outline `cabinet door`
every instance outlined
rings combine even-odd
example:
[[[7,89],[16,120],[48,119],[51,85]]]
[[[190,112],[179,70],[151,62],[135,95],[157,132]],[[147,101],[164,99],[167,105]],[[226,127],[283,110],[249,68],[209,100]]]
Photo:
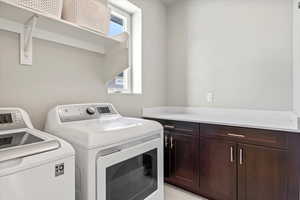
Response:
[[[251,145],[239,145],[238,152],[239,156],[238,167],[238,194],[239,200],[287,200],[287,179],[288,175],[287,162],[287,151],[269,148],[262,147]]]
[[[236,180],[237,176],[236,163],[236,143],[221,140],[209,139],[205,139],[201,138],[200,143],[200,165],[199,163],[200,172],[199,176],[200,180],[200,186],[199,190],[200,194],[212,199],[217,200],[236,200]]]
[[[180,132],[172,131],[170,138],[170,150],[171,154],[170,163],[170,170],[169,178],[165,180],[171,183],[182,187],[191,191],[196,192],[198,188],[198,159],[196,159],[198,156],[198,138],[193,134],[187,134]]]
[[[170,170],[171,172],[170,165],[170,140],[171,134],[170,136],[170,131],[166,130],[164,132],[164,177],[167,178],[170,176]]]

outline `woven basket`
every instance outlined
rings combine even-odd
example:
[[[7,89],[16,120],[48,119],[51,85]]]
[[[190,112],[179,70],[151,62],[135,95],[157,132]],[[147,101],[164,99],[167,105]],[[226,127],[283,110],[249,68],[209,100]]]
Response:
[[[106,4],[97,0],[64,0],[64,2],[62,14],[62,18],[66,20],[79,25],[83,27],[91,29],[95,31],[100,32],[106,35],[108,35],[107,34],[109,30],[110,16],[110,10]]]
[[[59,18],[61,18],[62,13],[63,1],[64,0],[10,0],[14,3],[20,6],[28,8],[39,11],[39,12],[43,13]]]

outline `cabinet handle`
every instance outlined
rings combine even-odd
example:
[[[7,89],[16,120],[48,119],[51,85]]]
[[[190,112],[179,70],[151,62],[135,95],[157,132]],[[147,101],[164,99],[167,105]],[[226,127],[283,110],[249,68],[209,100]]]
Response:
[[[233,137],[245,138],[245,135],[242,135],[229,133],[226,135]]]
[[[230,149],[230,162],[232,162],[233,164],[234,160],[234,147],[231,146]]]
[[[191,129],[177,128],[174,127],[175,131],[182,132],[193,132],[193,130]]]
[[[176,127],[174,126],[168,125],[164,125],[164,128],[170,129],[174,129]]]
[[[239,161],[240,165],[243,165],[243,149],[240,149],[239,152],[239,158],[240,156]]]
[[[165,146],[167,149],[168,145],[168,136],[165,136]]]
[[[171,149],[173,149],[174,145],[173,141],[173,137],[171,135],[170,141],[171,139]]]

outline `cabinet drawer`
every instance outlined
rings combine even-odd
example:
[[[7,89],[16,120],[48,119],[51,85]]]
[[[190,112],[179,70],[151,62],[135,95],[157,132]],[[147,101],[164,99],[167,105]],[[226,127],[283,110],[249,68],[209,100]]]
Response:
[[[152,118],[148,118],[144,117],[144,119],[150,120],[158,122],[163,126],[164,126],[165,122],[165,120]]]
[[[235,141],[237,142],[253,144],[266,146],[278,148],[287,148],[288,144],[287,138],[287,134],[284,132],[267,130],[247,128],[236,127],[216,125],[202,124],[201,123],[200,130],[200,134],[202,137],[219,138]]]
[[[168,131],[171,131],[178,134],[187,134],[192,135],[199,132],[199,124],[190,122],[185,122],[175,121],[166,120],[163,124],[164,129]]]

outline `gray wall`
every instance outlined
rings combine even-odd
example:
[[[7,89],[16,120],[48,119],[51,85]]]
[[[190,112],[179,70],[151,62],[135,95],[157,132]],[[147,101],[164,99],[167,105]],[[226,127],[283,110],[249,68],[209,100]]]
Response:
[[[300,11],[298,8],[298,2],[297,0],[293,0],[293,47],[293,62],[293,76],[293,95],[294,93],[293,103],[294,107],[293,108],[296,112],[300,118]]]
[[[104,84],[100,78],[101,68],[103,59],[101,55],[94,53],[41,40],[34,40],[34,66],[23,66],[19,64],[19,48],[18,35],[13,33],[0,31],[0,107],[14,106],[23,108],[29,112],[33,120],[34,124],[37,128],[43,128],[47,112],[52,107],[58,104],[93,102],[113,102],[122,114],[133,116],[139,116],[143,106],[159,106],[165,104],[165,71],[166,67],[165,50],[165,41],[166,11],[164,5],[158,0],[145,1],[143,0],[131,0],[143,9],[143,95],[108,95]]]
[[[260,109],[292,110],[292,0],[224,0],[220,1],[210,0],[187,0],[179,1],[168,8],[168,79],[168,105],[175,105],[204,106]],[[213,92],[215,96],[213,105],[207,102],[206,97],[208,92]]]

